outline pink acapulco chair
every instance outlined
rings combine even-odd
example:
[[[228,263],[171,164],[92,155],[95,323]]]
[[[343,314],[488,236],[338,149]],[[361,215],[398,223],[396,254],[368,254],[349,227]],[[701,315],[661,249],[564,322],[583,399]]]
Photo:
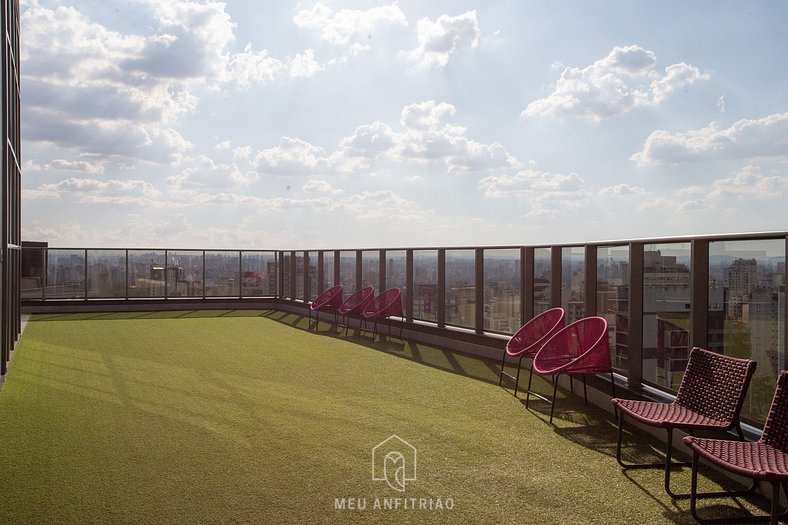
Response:
[[[521,327],[511,338],[507,343],[502,354],[501,369],[499,376],[499,386],[502,386],[503,376],[507,377],[514,381],[514,396],[517,397],[520,371],[523,358],[529,358],[533,359],[544,343],[557,332],[565,326],[565,311],[559,307],[550,309],[537,315]],[[506,356],[518,357],[516,377],[505,372]],[[533,375],[533,362],[529,371]]]
[[[363,316],[364,320],[374,320],[373,331],[373,340],[377,332],[377,326],[378,320],[386,320],[388,325],[388,333],[390,337],[390,323],[388,318],[392,316],[397,317],[403,317],[403,310],[401,296],[401,292],[399,288],[392,288],[386,290],[368,304],[363,311]],[[400,339],[402,334],[402,324],[400,324]]]
[[[355,315],[360,316],[368,304],[373,300],[374,294],[374,287],[368,286],[360,289],[350,296],[338,309],[338,313],[343,316],[343,321],[346,335],[349,327],[349,317]]]
[[[311,328],[312,319],[311,319],[313,310],[316,316],[315,325],[316,331],[319,324],[319,313],[322,311],[334,312],[334,325],[337,325],[338,308],[341,306],[343,297],[343,289],[342,285],[336,285],[326,290],[310,303],[309,308],[309,328]]]
[[[615,386],[610,357],[607,321],[603,317],[585,317],[563,328],[546,341],[533,359],[533,370],[540,376],[553,376],[553,396],[551,401],[537,394],[533,395],[551,403],[550,423],[552,424],[559,374],[570,375],[570,388],[573,392],[572,376],[583,374],[584,396],[587,405],[586,374],[609,373],[614,397],[615,397]],[[525,403],[527,408],[531,392],[530,380]]]
[[[691,511],[696,520],[703,523],[738,522],[751,523],[768,521],[771,525],[776,525],[788,516],[788,509],[779,512],[780,494],[780,486],[788,494],[788,371],[783,370],[778,377],[776,391],[760,439],[755,442],[702,438],[691,436],[684,437],[683,442],[693,451],[691,493]],[[753,487],[760,481],[769,482],[772,490],[770,516],[741,516],[729,518],[704,519],[698,516],[696,499],[702,495],[697,493],[697,477],[698,463],[701,458],[724,470],[753,479]],[[735,496],[745,491],[728,491],[725,496]]]

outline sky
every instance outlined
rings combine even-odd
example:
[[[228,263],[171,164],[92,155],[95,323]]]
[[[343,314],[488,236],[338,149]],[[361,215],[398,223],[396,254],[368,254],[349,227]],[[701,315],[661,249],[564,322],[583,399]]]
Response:
[[[788,230],[788,30],[788,1],[495,1],[436,0],[291,2],[264,0],[195,1],[179,0],[21,0],[22,139],[22,238],[61,247],[304,249],[484,246],[559,243],[702,234]]]

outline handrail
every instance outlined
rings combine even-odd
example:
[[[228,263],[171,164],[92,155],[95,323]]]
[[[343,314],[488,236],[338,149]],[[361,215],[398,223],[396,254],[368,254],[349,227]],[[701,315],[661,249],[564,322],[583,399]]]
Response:
[[[301,307],[328,287],[342,283],[349,294],[367,284],[381,290],[393,287],[402,288],[406,323],[427,323],[451,335],[455,327],[481,335],[511,335],[526,321],[545,309],[562,305],[567,311],[567,322],[589,315],[604,315],[610,324],[611,352],[617,372],[626,376],[629,387],[651,386],[670,392],[678,384],[689,347],[699,346],[722,352],[743,351],[765,363],[758,367],[776,377],[775,369],[785,367],[787,322],[785,312],[787,231],[662,237],[557,244],[296,250],[160,248],[63,248],[22,246],[23,260],[40,259],[36,276],[23,267],[23,306],[68,302],[72,307],[81,301],[87,309],[104,299],[123,303],[190,300],[208,307],[223,300],[252,301],[265,296]],[[155,254],[156,267],[133,262]],[[772,333],[782,334],[778,348],[771,348]],[[70,262],[58,267],[58,254],[67,254]],[[756,420],[764,417],[754,405],[750,413]],[[140,282],[156,291],[139,293]],[[119,288],[110,290],[106,285],[114,280]],[[183,254],[189,261],[176,260]]]

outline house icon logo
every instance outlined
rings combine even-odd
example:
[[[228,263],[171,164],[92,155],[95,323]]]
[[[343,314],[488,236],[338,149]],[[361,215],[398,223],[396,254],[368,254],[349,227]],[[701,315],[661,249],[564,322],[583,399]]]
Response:
[[[389,487],[399,492],[405,492],[405,481],[416,481],[417,449],[396,435],[392,435],[372,448],[372,479],[378,481],[386,481]]]

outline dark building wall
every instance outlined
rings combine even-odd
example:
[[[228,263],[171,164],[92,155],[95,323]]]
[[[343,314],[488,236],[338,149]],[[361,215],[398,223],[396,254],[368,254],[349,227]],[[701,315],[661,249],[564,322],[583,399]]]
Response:
[[[21,329],[20,318],[21,219],[20,212],[21,200],[20,115],[19,34],[19,0],[1,0],[2,5],[3,52],[2,57],[2,160],[3,165],[2,180],[2,231],[0,235],[0,332],[0,375],[5,374],[11,352]]]

